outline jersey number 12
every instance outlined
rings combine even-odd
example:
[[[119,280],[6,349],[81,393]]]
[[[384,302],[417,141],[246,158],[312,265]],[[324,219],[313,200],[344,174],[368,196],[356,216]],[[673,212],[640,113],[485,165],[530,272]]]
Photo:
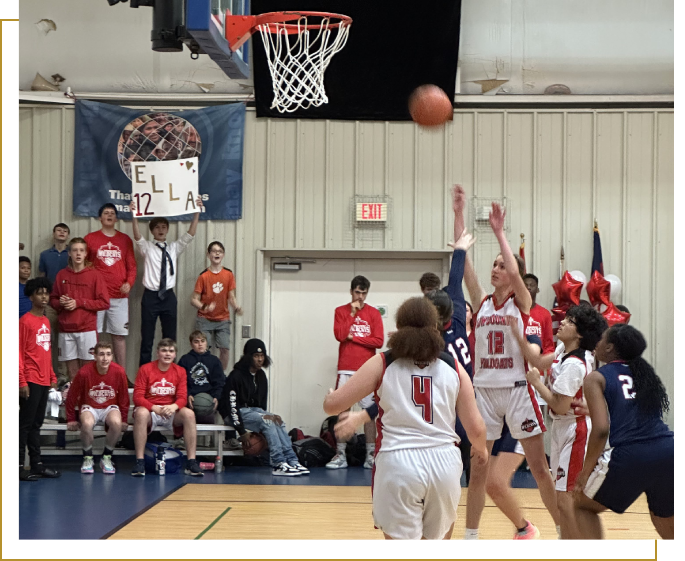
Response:
[[[432,425],[432,377],[426,376],[412,375],[412,399],[415,406],[422,408],[422,414],[423,420]]]

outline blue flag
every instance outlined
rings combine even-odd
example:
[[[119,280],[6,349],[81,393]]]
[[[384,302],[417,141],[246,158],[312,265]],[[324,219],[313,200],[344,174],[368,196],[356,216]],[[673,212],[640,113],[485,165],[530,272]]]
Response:
[[[242,217],[242,176],[245,105],[241,103],[216,106],[195,110],[169,112],[126,108],[115,105],[88,101],[76,101],[73,207],[74,215],[97,217],[99,208],[106,203],[114,203],[120,218],[130,219],[131,181],[131,167],[135,162],[185,159],[199,157],[199,192],[205,207],[200,219],[223,220],[235,220]],[[181,220],[192,220],[193,214],[170,218]]]
[[[593,257],[591,271],[592,275],[596,270],[604,277],[603,263],[602,250],[601,248],[600,233],[596,222],[593,231]]]

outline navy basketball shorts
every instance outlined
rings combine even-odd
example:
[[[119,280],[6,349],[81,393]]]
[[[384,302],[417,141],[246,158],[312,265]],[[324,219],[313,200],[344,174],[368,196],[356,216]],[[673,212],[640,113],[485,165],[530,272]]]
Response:
[[[657,517],[667,518],[674,515],[674,437],[667,436],[652,440],[620,445],[604,452],[589,478],[584,491],[585,495],[611,510],[620,514],[633,504],[642,493],[646,494],[650,511]]]
[[[495,441],[491,452],[491,456],[496,456],[501,452],[516,453],[514,454],[525,455],[523,448],[519,441],[513,438],[507,424],[505,422],[500,438]]]

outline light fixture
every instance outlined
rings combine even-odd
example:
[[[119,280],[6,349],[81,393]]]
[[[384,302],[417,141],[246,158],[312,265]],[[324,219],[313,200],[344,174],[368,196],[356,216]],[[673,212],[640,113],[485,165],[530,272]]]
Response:
[[[301,262],[277,262],[273,264],[273,270],[278,271],[285,271],[296,272],[301,270],[302,266]]]

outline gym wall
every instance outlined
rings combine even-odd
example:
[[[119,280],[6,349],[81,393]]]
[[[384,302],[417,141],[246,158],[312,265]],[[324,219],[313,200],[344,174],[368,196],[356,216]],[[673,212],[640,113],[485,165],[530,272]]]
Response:
[[[617,274],[624,284],[621,301],[631,309],[631,322],[645,334],[649,344],[646,358],[654,364],[673,401],[673,294],[674,290],[673,157],[673,109],[520,109],[455,110],[454,121],[442,131],[426,132],[409,123],[257,120],[253,110],[247,111],[245,143],[243,220],[235,222],[200,222],[196,239],[179,261],[178,289],[180,354],[188,351],[187,335],[193,330],[195,313],[189,302],[197,274],[207,266],[205,255],[208,242],[220,239],[228,249],[224,264],[236,273],[238,299],[246,313],[233,321],[234,348],[242,349],[241,325],[252,325],[252,336],[266,337],[264,279],[261,249],[289,251],[282,253],[297,257],[297,250],[375,250],[387,258],[400,251],[443,251],[452,236],[452,216],[448,188],[461,181],[469,197],[507,199],[508,239],[516,252],[524,232],[528,270],[540,277],[539,303],[549,308],[553,299],[551,284],[558,279],[560,247],[565,246],[565,270],[579,269],[590,275],[593,218],[600,225],[605,273]],[[37,271],[39,253],[51,245],[53,224],[64,220],[74,237],[100,228],[99,220],[72,216],[72,192],[74,112],[71,106],[20,105],[20,238]],[[386,230],[354,229],[351,204],[353,195],[389,196],[393,205]],[[491,234],[477,226],[479,240],[472,256],[484,286],[488,289],[490,265],[498,250]],[[140,321],[139,304],[142,290],[139,279],[131,294],[131,315],[127,371],[132,377],[137,368]],[[171,225],[169,240],[186,231],[187,224]],[[322,328],[331,329],[329,312],[321,317]],[[119,227],[131,236],[129,221]]]

